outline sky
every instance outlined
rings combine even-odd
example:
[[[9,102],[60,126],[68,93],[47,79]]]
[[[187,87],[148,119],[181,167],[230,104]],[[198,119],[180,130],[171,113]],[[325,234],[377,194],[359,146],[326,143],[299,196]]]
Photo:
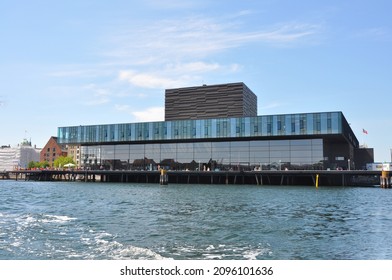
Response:
[[[109,0],[56,0],[24,0],[0,1],[0,145],[16,145],[26,138],[39,147],[43,147],[51,136],[56,136],[58,127],[68,126],[139,122],[164,120],[164,93],[167,88],[238,82],[244,82],[258,97],[258,115],[336,111],[342,111],[361,144],[374,148],[375,161],[391,161],[392,135],[391,107],[392,103],[392,0],[334,0],[324,1],[302,0],[213,0]]]

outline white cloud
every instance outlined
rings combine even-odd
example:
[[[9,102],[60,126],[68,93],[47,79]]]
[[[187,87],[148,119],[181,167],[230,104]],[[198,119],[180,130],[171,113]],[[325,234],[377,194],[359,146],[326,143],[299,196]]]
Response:
[[[167,70],[172,71],[178,73],[201,73],[219,70],[219,69],[223,68],[217,63],[207,63],[200,61],[195,61],[197,62],[184,63],[180,63],[173,65],[168,65]]]
[[[203,80],[202,76],[210,72],[215,72],[228,73],[240,71],[241,66],[237,64],[225,65],[221,65],[217,63],[208,63],[200,61],[194,61],[196,62],[159,65],[162,69],[160,73],[145,71],[147,72],[138,72],[134,70],[123,70],[119,72],[118,77],[119,81],[126,81],[135,86],[143,88],[165,89],[170,88],[194,85],[199,83]]]
[[[181,81],[161,76],[159,74],[149,73],[139,73],[132,71],[120,71],[119,76],[119,80],[127,81],[133,85],[140,87],[149,88],[158,88],[163,89],[179,86],[183,83]]]
[[[131,115],[135,117],[135,121],[140,122],[161,121],[165,120],[164,119],[164,107],[151,107],[146,109],[142,111],[134,111],[132,107],[129,105],[123,105],[116,104],[118,105],[115,105],[116,110],[119,111],[124,112]]]
[[[390,41],[392,37],[391,34],[390,30],[384,27],[376,27],[372,28],[369,28],[361,30],[355,34],[355,37],[369,39],[383,41]]]
[[[51,73],[54,77],[74,77],[91,80],[95,78],[92,84],[77,90],[83,95],[83,99],[89,99],[83,103],[92,106],[112,103],[116,99],[123,98],[129,96],[140,98],[151,98],[151,94],[161,94],[163,89],[203,84],[206,80],[215,81],[219,75],[231,80],[230,74],[236,73],[242,70],[243,66],[236,61],[236,55],[227,62],[221,63],[218,58],[212,59],[215,54],[223,54],[227,51],[251,44],[291,45],[312,38],[319,30],[318,26],[309,24],[287,23],[250,30],[244,28],[243,22],[251,11],[241,11],[237,14],[216,19],[200,16],[145,22],[130,23],[116,27],[116,31],[110,27],[110,35],[104,38],[102,46],[105,49],[98,54],[103,61],[94,65],[71,65],[63,67],[63,70]],[[130,108],[116,106],[117,110],[129,113]],[[143,112],[135,113],[138,118],[145,119]],[[172,5],[181,4],[181,1],[172,1]],[[160,91],[151,91],[159,88]],[[150,116],[155,115],[150,111]]]
[[[271,102],[273,103],[269,103],[261,107],[262,110],[266,110],[273,109],[284,106],[285,104],[278,102]]]
[[[112,57],[133,58],[136,62],[145,61],[158,61],[181,60],[185,58],[204,58],[212,54],[244,45],[257,42],[261,43],[278,44],[292,44],[310,37],[319,31],[320,26],[312,24],[295,22],[279,24],[252,31],[245,31],[241,30],[241,24],[236,21],[222,20],[221,21],[213,19],[201,17],[191,17],[172,20],[166,20],[135,27],[128,32],[124,32],[115,37],[113,42],[118,46],[111,51],[104,54]]]
[[[110,92],[105,89],[100,87],[95,84],[90,84],[83,87],[83,89],[87,91],[89,98],[89,100],[85,103],[90,106],[95,106],[105,104],[110,102],[111,101],[110,96],[111,96]]]
[[[129,83],[137,87],[161,89],[185,86],[202,83],[206,74],[226,74],[240,71],[243,66],[234,62],[227,65],[223,65],[217,62],[205,62],[209,57],[216,53],[220,53],[230,49],[237,48],[252,43],[276,44],[280,46],[293,44],[309,37],[318,32],[319,26],[310,24],[290,23],[281,24],[271,27],[266,27],[262,30],[246,31],[241,30],[242,25],[237,21],[233,21],[228,18],[219,20],[202,17],[191,17],[183,19],[163,20],[133,27],[129,30],[121,28],[122,32],[113,37],[110,51],[103,54],[112,60],[118,59],[121,65],[127,64],[129,69],[118,70],[118,79]],[[245,11],[240,15],[244,16],[249,15],[249,11]]]
[[[134,112],[132,114],[136,117],[137,121],[144,122],[159,121],[163,121],[164,119],[164,107],[153,107],[149,108],[145,109],[147,110]]]
[[[129,112],[131,109],[132,108],[128,105],[122,105],[124,104],[119,105],[121,104],[117,104],[116,103],[115,108],[117,111],[125,112]]]

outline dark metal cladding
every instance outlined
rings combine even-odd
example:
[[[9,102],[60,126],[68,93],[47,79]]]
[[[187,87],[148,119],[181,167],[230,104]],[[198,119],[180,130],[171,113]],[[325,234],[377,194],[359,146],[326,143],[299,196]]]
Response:
[[[168,89],[165,92],[165,121],[178,120],[187,120],[204,119],[217,118],[240,117],[246,117],[257,116],[257,97],[243,82],[238,83],[232,83],[216,85],[206,85],[195,87]]]

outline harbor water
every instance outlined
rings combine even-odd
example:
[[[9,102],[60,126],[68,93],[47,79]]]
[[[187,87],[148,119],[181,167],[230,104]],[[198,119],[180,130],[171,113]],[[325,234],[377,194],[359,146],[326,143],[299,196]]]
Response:
[[[188,259],[247,260],[263,259],[268,260],[331,260],[360,259],[369,260],[392,259],[392,190],[367,187],[319,187],[231,185],[193,185],[173,184],[166,186],[151,184],[58,182],[39,182],[3,180],[0,184],[0,259],[20,260],[41,259],[45,260],[124,259],[167,259],[184,260]]]

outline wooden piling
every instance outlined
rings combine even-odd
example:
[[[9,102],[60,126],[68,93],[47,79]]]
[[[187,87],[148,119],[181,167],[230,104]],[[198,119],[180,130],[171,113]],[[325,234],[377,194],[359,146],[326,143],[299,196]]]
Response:
[[[389,177],[389,171],[387,171],[383,170],[380,177],[380,186],[383,188],[390,188],[391,186],[391,179]]]
[[[160,177],[160,185],[167,185],[168,183],[168,176],[166,170],[162,169],[161,168]]]

